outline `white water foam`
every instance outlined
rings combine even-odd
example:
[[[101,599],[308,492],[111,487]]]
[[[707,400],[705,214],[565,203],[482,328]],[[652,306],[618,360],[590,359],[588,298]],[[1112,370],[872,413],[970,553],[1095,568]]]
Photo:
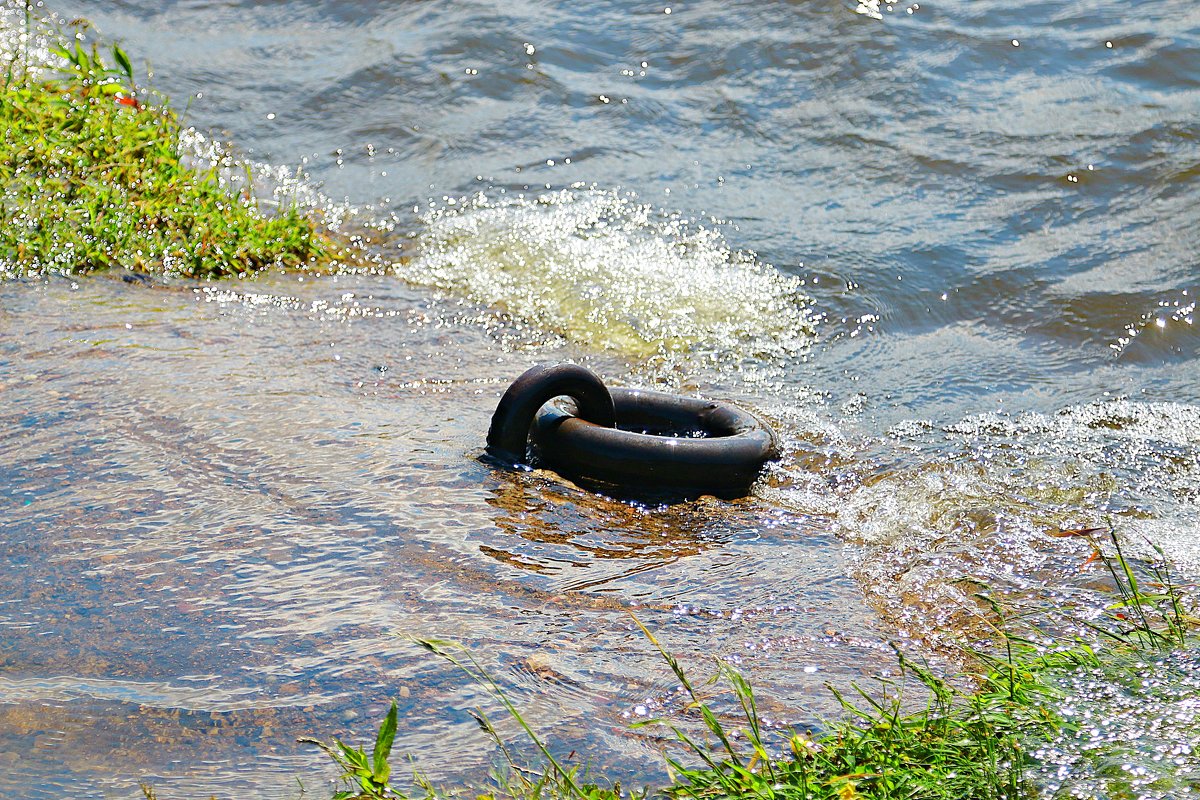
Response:
[[[778,362],[803,352],[813,338],[815,322],[809,298],[801,292],[799,281],[759,261],[753,253],[732,249],[718,230],[656,210],[628,195],[588,186],[534,196],[478,195],[460,200],[449,199],[421,216],[423,227],[415,236],[416,256],[395,264],[395,271],[408,282],[460,295],[580,343],[641,358],[682,354],[710,362]]]

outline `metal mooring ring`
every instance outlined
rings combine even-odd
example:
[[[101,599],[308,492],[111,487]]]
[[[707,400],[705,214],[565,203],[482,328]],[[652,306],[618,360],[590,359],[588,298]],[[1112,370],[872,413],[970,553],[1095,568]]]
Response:
[[[536,455],[548,467],[579,482],[627,492],[665,492],[691,495],[708,494],[729,497],[745,495],[766,462],[779,456],[776,434],[757,416],[726,403],[643,390],[607,389],[596,375],[585,368],[571,365],[539,365],[522,374],[505,392],[492,419],[488,435],[488,452],[511,463],[524,462],[528,437],[533,439]],[[546,401],[564,395],[576,403],[575,414]]]

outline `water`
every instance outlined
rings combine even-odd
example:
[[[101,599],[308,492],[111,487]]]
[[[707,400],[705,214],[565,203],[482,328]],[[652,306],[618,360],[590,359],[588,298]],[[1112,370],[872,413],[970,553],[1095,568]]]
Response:
[[[1200,706],[1200,688],[1195,650],[1168,653],[1120,664],[1117,669],[1080,671],[1061,681],[1061,708],[1068,723],[1054,741],[1035,754],[1041,763],[1038,775],[1050,796],[1065,798],[1123,797],[1192,797],[1200,788],[1195,753]]]
[[[1115,521],[1132,542],[1145,535],[1168,551],[1187,580],[1200,575],[1200,341],[1195,309],[1200,241],[1200,11],[1191,3],[981,4],[935,1],[879,7],[880,20],[841,3],[559,4],[142,1],[51,5],[64,19],[82,14],[144,64],[192,123],[284,176],[299,171],[369,236],[376,274],[145,287],[106,277],[0,283],[0,542],[0,796],[137,798],[142,778],[168,796],[296,797],[298,780],[319,795],[332,775],[322,755],[293,742],[297,735],[367,741],[391,697],[401,704],[400,744],[435,779],[454,786],[485,774],[492,752],[469,713],[487,695],[404,636],[451,638],[470,647],[546,734],[634,782],[662,777],[659,743],[628,721],[675,708],[674,684],[628,616],[631,609],[700,675],[713,655],[736,661],[761,690],[771,718],[805,725],[833,710],[823,682],[842,686],[892,668],[889,639],[919,652],[972,634],[978,622],[966,575],[1028,603],[1083,602],[1097,579],[1086,544],[1044,532]],[[614,382],[730,398],[768,417],[784,438],[785,456],[750,499],[645,509],[585,494],[545,473],[499,473],[478,460],[490,414],[505,384],[536,360],[579,360]],[[1168,667],[1196,677],[1194,658]]]

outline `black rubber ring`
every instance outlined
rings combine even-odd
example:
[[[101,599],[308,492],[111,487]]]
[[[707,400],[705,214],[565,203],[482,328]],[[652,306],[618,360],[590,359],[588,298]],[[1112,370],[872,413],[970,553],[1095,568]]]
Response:
[[[543,364],[532,367],[515,380],[504,393],[493,415],[487,438],[487,450],[494,456],[514,464],[524,462],[530,428],[536,413],[551,398],[567,395],[576,401],[581,414],[601,425],[612,427],[615,423],[613,400],[603,383],[595,374],[583,367],[571,364]]]
[[[617,427],[600,426],[553,405],[545,405],[535,417],[533,435],[539,457],[552,469],[575,480],[626,489],[677,492],[691,495],[706,494],[730,497],[745,495],[767,462],[778,456],[778,443],[772,430],[754,415],[728,404],[644,390],[612,389]]]
[[[583,484],[595,484],[627,494],[662,492],[688,495],[711,494],[730,498],[746,494],[766,462],[779,456],[776,434],[757,416],[726,403],[641,390],[615,389],[610,392],[595,374],[577,365],[536,365],[518,378],[505,392],[493,416],[487,439],[489,453],[511,464],[524,462],[531,433],[539,459],[552,469]],[[563,395],[575,401],[574,414],[546,401]]]

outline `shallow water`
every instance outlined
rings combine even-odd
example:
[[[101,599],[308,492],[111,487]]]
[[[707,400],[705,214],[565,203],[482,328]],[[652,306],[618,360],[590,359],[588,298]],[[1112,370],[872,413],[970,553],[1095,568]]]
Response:
[[[367,740],[392,696],[402,705],[399,745],[436,779],[452,785],[486,773],[492,751],[468,712],[487,696],[405,636],[436,636],[469,645],[545,733],[635,782],[662,776],[657,740],[627,723],[673,708],[673,681],[628,617],[631,608],[701,675],[713,654],[737,662],[760,689],[772,718],[805,725],[833,709],[822,683],[844,685],[891,668],[890,639],[917,650],[970,636],[978,614],[964,576],[1035,603],[1084,602],[1097,580],[1086,544],[1044,532],[1104,523],[1161,545],[1190,580],[1200,574],[1200,338],[1195,312],[1200,245],[1200,11],[1192,3],[923,3],[880,7],[880,20],[838,3],[565,4],[130,2],[53,4],[63,18],[82,15],[154,68],[154,84],[187,108],[189,121],[355,208],[382,274],[146,287],[110,278],[23,280],[0,284],[0,542],[0,795],[135,798],[142,778],[168,796],[296,797],[298,778],[316,795],[332,776],[321,755],[294,743],[296,735]],[[478,460],[490,413],[506,383],[537,360],[579,360],[614,381],[734,399],[772,420],[787,451],[751,499],[644,509],[584,493],[544,473],[501,473]]]
[[[1116,669],[1083,670],[1061,681],[1061,707],[1068,724],[1055,740],[1038,751],[1040,778],[1048,796],[1066,798],[1129,797],[1190,797],[1200,790],[1200,761],[1195,756],[1200,709],[1200,667],[1195,650],[1153,655],[1119,664]]]

